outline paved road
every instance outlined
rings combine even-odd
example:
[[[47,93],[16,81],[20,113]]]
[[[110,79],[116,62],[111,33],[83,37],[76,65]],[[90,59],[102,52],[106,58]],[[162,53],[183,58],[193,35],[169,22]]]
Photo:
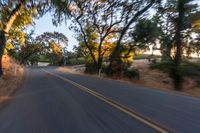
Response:
[[[4,107],[0,108],[0,133],[153,133],[159,131],[153,128],[144,122],[133,117],[129,114],[94,96],[80,89],[81,88],[67,81],[71,81],[88,88],[93,91],[117,102],[131,109],[170,129],[172,129],[178,132],[189,133],[200,133],[200,99],[149,89],[130,84],[127,84],[115,81],[74,74],[60,72],[55,69],[57,68],[46,68],[45,71],[55,74],[55,76],[45,72],[40,69],[37,68],[33,69],[27,69],[25,81],[23,85],[10,102]]]

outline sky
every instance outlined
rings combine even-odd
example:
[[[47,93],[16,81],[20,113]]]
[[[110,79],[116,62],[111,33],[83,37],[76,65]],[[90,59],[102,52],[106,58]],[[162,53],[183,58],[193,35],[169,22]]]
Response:
[[[74,36],[76,34],[73,31],[69,30],[68,26],[70,26],[71,22],[70,20],[67,20],[67,24],[63,23],[62,24],[57,26],[57,27],[52,24],[52,15],[51,17],[50,13],[45,14],[44,16],[37,20],[35,20],[35,25],[33,27],[29,27],[29,29],[27,30],[34,29],[35,33],[35,36],[43,34],[45,32],[52,32],[54,31],[59,32],[64,34],[68,39],[69,40],[67,49],[68,51],[72,51],[74,45],[78,45],[78,41],[76,40]],[[196,4],[200,5],[200,0],[196,0],[195,3],[198,3]],[[157,52],[159,51],[156,51],[155,54],[159,54]]]
[[[48,13],[44,15],[44,16],[37,20],[35,20],[35,25],[28,28],[28,30],[29,30],[33,29],[35,32],[35,36],[43,34],[45,32],[52,32],[54,31],[59,32],[64,34],[68,39],[69,40],[67,49],[72,52],[73,46],[78,44],[78,42],[74,37],[75,33],[74,32],[69,30],[68,27],[71,23],[71,21],[69,20],[67,20],[67,24],[63,23],[61,25],[57,26],[57,27],[52,24],[52,18],[50,14]]]

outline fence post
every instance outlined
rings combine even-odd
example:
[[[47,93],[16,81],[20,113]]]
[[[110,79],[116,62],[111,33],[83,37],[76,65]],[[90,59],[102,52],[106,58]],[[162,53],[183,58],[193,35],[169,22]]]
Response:
[[[16,78],[17,74],[17,65],[15,63],[14,68],[14,75]]]
[[[99,70],[98,76],[101,77],[101,67]]]

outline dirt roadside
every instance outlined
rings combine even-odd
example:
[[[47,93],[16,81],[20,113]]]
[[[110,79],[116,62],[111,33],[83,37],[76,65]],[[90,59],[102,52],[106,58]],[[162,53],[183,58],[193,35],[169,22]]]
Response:
[[[8,56],[4,56],[3,59],[3,68],[4,74],[1,80],[0,81],[0,103],[2,103],[6,101],[12,97],[12,95],[17,89],[21,84],[23,80],[24,74],[24,67],[19,65],[18,63],[9,57]],[[15,69],[16,67],[16,71]],[[16,76],[15,74],[16,72]]]
[[[149,68],[149,64],[148,60],[135,60],[133,63],[133,67],[137,68],[139,70],[140,74],[140,78],[139,80],[117,79],[119,81],[122,82],[132,83],[150,88],[155,89],[166,91],[169,91],[173,93],[178,93],[191,96],[198,97],[200,98],[200,88],[192,78],[185,78],[185,80],[183,84],[183,90],[181,91],[174,91],[173,82],[172,80],[167,73],[163,73],[162,71],[157,70],[153,70]],[[83,65],[78,65],[80,66],[65,67],[61,67],[58,69],[59,71],[72,73],[79,74],[84,74],[84,69]],[[105,76],[103,74],[101,78],[105,78],[109,79],[111,78],[109,78]],[[88,75],[90,76],[99,77],[96,75]],[[112,80],[116,80],[116,79],[110,79]]]

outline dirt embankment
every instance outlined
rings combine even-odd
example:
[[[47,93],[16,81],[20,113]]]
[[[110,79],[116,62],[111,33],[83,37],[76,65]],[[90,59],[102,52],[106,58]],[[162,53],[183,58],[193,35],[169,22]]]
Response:
[[[154,69],[150,69],[148,60],[136,60],[133,62],[133,66],[139,70],[141,75],[140,80],[133,82],[140,84],[144,86],[149,87],[156,89],[167,90],[174,91],[173,82],[173,81],[169,76],[167,73],[163,73],[162,71]],[[184,89],[181,91],[179,92],[190,95],[197,97],[200,97],[200,88],[193,78],[188,77],[184,79],[183,88]]]
[[[2,78],[1,80],[0,78],[0,103],[1,103],[9,99],[10,97],[11,99],[11,96],[16,90],[22,82],[24,73],[24,67],[19,65],[18,63],[9,57],[8,56],[4,56],[3,59],[3,68],[4,74]],[[16,71],[15,69],[16,67]]]
[[[163,73],[162,71],[154,69],[150,69],[149,66],[149,61],[147,60],[134,60],[133,63],[133,67],[138,69],[140,73],[140,79],[138,80],[134,80],[120,79],[122,81],[130,82],[143,86],[149,87],[153,89],[157,89],[166,91],[170,91],[174,92],[173,81],[169,76],[167,73]],[[185,79],[183,85],[183,90],[179,92],[190,95],[197,97],[200,97],[200,88],[197,84],[194,79],[188,77],[186,78]],[[68,72],[73,73],[83,74],[83,69],[85,68],[81,65],[77,66],[69,67],[62,67],[57,70],[59,70],[64,72]],[[104,77],[103,75],[102,73],[102,77]],[[105,78],[107,78],[106,76]]]

